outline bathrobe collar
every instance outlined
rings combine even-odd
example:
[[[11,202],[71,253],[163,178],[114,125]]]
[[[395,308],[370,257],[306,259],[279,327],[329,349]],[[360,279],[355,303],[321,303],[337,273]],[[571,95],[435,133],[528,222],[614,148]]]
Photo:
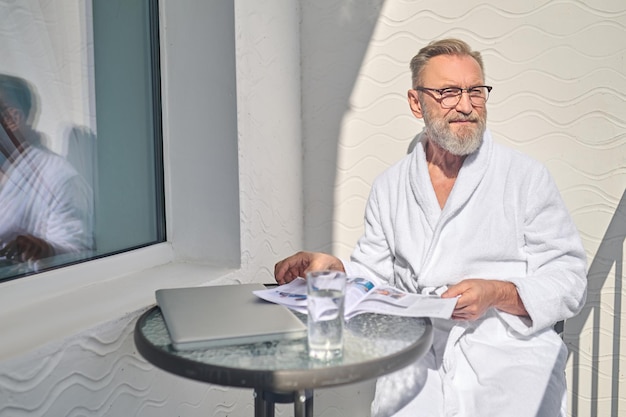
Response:
[[[464,162],[443,210],[439,206],[428,171],[425,148],[426,139],[423,131],[419,135],[419,142],[413,152],[413,157],[410,162],[409,171],[411,188],[418,205],[422,208],[431,227],[434,230],[443,224],[461,210],[480,184],[487,171],[493,148],[493,142],[490,132],[486,130],[483,137],[483,143],[477,151],[467,157]]]

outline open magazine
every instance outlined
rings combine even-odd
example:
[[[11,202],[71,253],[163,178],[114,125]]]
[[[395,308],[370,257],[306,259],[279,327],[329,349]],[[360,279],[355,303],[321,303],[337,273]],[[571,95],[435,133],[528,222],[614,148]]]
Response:
[[[376,313],[401,316],[441,318],[448,319],[450,318],[456,304],[457,298],[442,298],[438,295],[428,295],[408,293],[388,285],[379,283],[365,278],[347,278],[344,313],[346,320],[363,313]],[[297,278],[287,284],[270,289],[254,291],[255,295],[267,301],[283,305],[301,313],[307,314],[307,287],[305,279]]]

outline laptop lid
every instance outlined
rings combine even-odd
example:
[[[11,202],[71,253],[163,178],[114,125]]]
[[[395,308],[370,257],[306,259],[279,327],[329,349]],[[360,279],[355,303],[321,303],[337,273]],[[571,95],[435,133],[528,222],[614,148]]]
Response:
[[[262,284],[236,284],[229,285],[160,289],[155,292],[157,303],[161,310],[174,348],[178,350],[199,349],[217,346],[306,337],[306,325],[286,307],[265,301],[256,296],[253,291],[265,289]]]

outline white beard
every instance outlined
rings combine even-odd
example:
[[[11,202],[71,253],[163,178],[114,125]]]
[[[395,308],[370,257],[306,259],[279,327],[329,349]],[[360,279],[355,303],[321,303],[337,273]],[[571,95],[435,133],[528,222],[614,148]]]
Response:
[[[486,112],[484,118],[478,115],[473,113],[468,116],[463,115],[455,111],[452,112],[444,119],[432,117],[428,109],[422,104],[424,121],[426,126],[426,133],[429,138],[440,147],[446,151],[454,155],[461,156],[469,155],[479,149],[483,141],[483,137],[486,126]],[[473,128],[465,128],[461,131],[457,133],[453,132],[449,122],[452,120],[469,120],[477,123]]]

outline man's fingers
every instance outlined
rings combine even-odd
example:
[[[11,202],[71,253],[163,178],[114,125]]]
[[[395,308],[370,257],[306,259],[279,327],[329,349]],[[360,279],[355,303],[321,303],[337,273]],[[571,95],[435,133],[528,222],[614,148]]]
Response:
[[[287,283],[298,277],[305,277],[307,272],[330,269],[344,271],[343,265],[339,259],[331,255],[323,253],[307,252],[301,251],[277,263],[274,272],[277,283],[282,284]]]
[[[54,248],[44,240],[30,235],[18,235],[16,239],[8,243],[4,248],[0,250],[0,256],[4,256],[8,259],[16,260],[23,262],[30,260],[36,260],[49,257],[54,255]]]
[[[275,266],[275,278],[277,282],[282,285],[291,281],[297,277],[303,275],[305,268],[309,265],[311,256],[308,252],[299,252],[279,262]]]

